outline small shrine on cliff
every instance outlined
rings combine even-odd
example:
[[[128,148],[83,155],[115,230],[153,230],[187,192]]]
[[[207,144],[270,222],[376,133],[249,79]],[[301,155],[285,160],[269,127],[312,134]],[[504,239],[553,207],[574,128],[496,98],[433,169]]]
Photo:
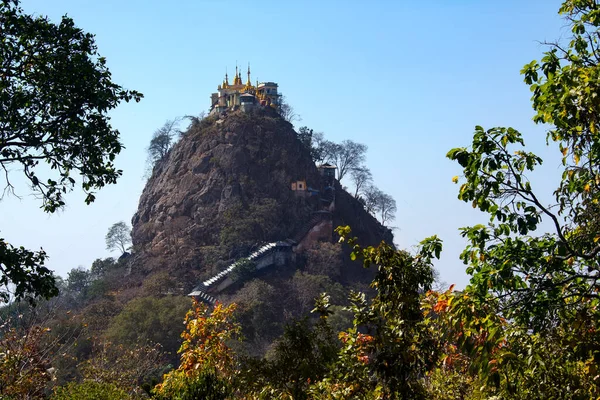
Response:
[[[250,66],[248,66],[246,83],[244,84],[242,80],[241,73],[236,65],[236,70],[233,83],[229,84],[229,78],[227,72],[223,81],[217,88],[217,93],[212,93],[210,113],[219,113],[228,110],[238,110],[247,111],[256,107],[271,107],[278,109],[281,102],[281,94],[278,93],[278,84],[273,82],[264,82],[260,83],[257,81],[255,85],[252,85],[250,75]]]

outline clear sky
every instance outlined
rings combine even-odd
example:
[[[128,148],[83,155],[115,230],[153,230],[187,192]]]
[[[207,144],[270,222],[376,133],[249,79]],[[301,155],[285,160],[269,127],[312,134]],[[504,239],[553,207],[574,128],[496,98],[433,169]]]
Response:
[[[518,73],[524,64],[540,57],[545,48],[538,42],[555,40],[568,35],[564,22],[557,14],[560,0],[518,0],[342,1],[276,1],[182,0],[169,2],[152,0],[22,0],[24,11],[48,16],[56,22],[64,13],[72,17],[80,28],[95,34],[100,54],[106,57],[115,82],[146,95],[140,104],[124,104],[111,113],[113,126],[119,129],[125,148],[116,163],[125,172],[118,184],[99,191],[96,202],[87,207],[80,192],[69,195],[67,209],[52,216],[43,213],[23,182],[17,187],[21,198],[5,197],[0,203],[0,235],[14,245],[45,249],[50,257],[48,266],[64,277],[70,269],[80,266],[89,267],[95,258],[119,255],[105,250],[104,236],[111,224],[125,219],[129,224],[144,185],[145,151],[153,131],[175,116],[196,115],[209,107],[209,96],[222,80],[226,67],[231,71],[250,62],[254,79],[278,82],[280,90],[302,118],[295,126],[307,125],[334,141],[349,139],[368,144],[367,164],[374,176],[376,185],[396,199],[398,207],[395,233],[397,245],[409,249],[427,236],[436,234],[444,240],[444,254],[437,264],[442,280],[463,287],[469,280],[458,257],[465,245],[457,228],[486,221],[486,217],[456,199],[458,188],[450,179],[461,170],[444,156],[450,148],[469,145],[474,126],[512,126],[522,131],[539,156],[548,157],[544,128],[531,123],[530,91]],[[537,186],[549,195],[557,170],[556,157],[535,175]]]

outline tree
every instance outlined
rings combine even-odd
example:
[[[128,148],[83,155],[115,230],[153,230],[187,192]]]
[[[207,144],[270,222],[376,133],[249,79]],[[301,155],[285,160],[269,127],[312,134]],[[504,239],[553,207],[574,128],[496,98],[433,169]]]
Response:
[[[76,27],[72,19],[64,16],[59,24],[52,23],[45,17],[34,17],[23,13],[18,0],[2,0],[0,4],[0,27],[2,38],[0,45],[0,167],[4,171],[5,191],[15,193],[10,178],[10,170],[21,169],[36,195],[41,199],[44,211],[52,213],[65,205],[63,195],[74,188],[77,182],[73,175],[80,174],[81,186],[86,195],[85,201],[89,204],[95,200],[94,191],[117,181],[121,173],[112,163],[122,148],[119,138],[119,132],[110,126],[107,113],[122,101],[140,100],[142,95],[135,91],[128,91],[113,82],[104,58],[99,56],[93,36]],[[16,287],[15,294],[17,298],[40,295],[46,297],[57,295],[51,272],[43,266],[46,255],[43,251],[35,252],[16,248],[0,240],[0,283],[12,282]],[[4,293],[0,297],[3,302],[8,300]],[[46,163],[49,168],[37,168]]]
[[[4,288],[0,293],[0,302],[10,302],[11,296],[18,300],[27,297],[40,295],[49,298],[58,294],[58,289],[55,282],[55,278],[52,272],[44,266],[47,256],[43,250],[36,252],[29,251],[22,247],[16,248],[0,238],[0,285]]]
[[[78,324],[73,325],[74,319],[62,312],[56,313],[58,309],[55,301],[46,302],[45,307],[35,308],[23,303],[14,303],[3,308],[0,317],[0,399],[34,399],[45,398],[44,394],[47,390],[49,383],[56,378],[57,367],[77,340],[79,334]],[[6,311],[14,315],[7,315]]]
[[[488,358],[473,363],[473,369],[486,372],[495,364],[502,374],[490,373],[504,398],[567,398],[561,389],[572,387],[571,398],[594,398],[599,392],[597,369],[600,351],[598,307],[600,300],[600,108],[598,101],[600,73],[598,39],[600,32],[599,3],[594,0],[566,0],[558,11],[566,17],[573,35],[569,43],[552,43],[540,62],[532,61],[523,68],[522,73],[533,94],[534,121],[551,127],[547,135],[547,143],[555,143],[563,158],[560,181],[550,204],[545,204],[540,193],[527,175],[542,163],[541,158],[526,150],[522,135],[513,128],[498,127],[487,129],[476,126],[471,146],[451,149],[447,157],[458,162],[463,169],[463,178],[454,177],[453,182],[461,183],[458,198],[489,215],[489,224],[462,228],[462,234],[470,243],[460,256],[472,277],[469,285],[457,299],[468,299],[474,309],[493,306],[491,311],[510,323],[502,349],[495,361]],[[470,320],[460,302],[452,302],[453,313],[464,323]],[[536,232],[545,218],[551,228],[546,232]],[[591,383],[582,393],[573,380]]]
[[[337,281],[340,277],[343,266],[341,245],[336,243],[322,242],[317,242],[305,250],[305,252],[307,259],[305,268],[308,273],[315,275],[323,275],[328,276]]]
[[[253,398],[308,399],[308,390],[311,383],[323,379],[328,370],[335,360],[338,352],[338,341],[335,334],[327,322],[326,315],[314,324],[306,317],[287,324],[283,334],[275,343],[268,359],[254,360],[247,360],[241,379],[241,385],[255,393]]]
[[[298,138],[302,144],[307,150],[311,150],[312,148],[312,138],[314,133],[313,129],[309,129],[307,126],[303,126],[301,127],[300,127],[297,133]]]
[[[230,298],[228,302],[237,304],[235,315],[237,321],[241,326],[244,339],[242,344],[247,343],[248,353],[253,354],[260,354],[261,351],[265,351],[282,332],[281,320],[281,316],[286,305],[281,293],[273,286],[262,280],[256,279],[247,282]]]
[[[159,296],[176,293],[178,289],[178,285],[176,277],[173,274],[166,270],[161,270],[151,274],[144,279],[143,284],[144,293],[149,296],[159,297]]]
[[[93,281],[92,274],[87,270],[82,267],[74,268],[68,273],[67,282],[67,290],[73,293],[80,294],[85,296],[89,287]]]
[[[503,298],[504,311],[529,321],[530,317],[543,321],[551,319],[571,301],[598,298],[599,251],[597,228],[598,220],[597,202],[600,198],[600,185],[595,181],[600,178],[598,144],[598,135],[588,131],[596,127],[586,119],[582,122],[573,115],[570,120],[558,119],[537,121],[556,123],[557,128],[549,133],[549,139],[559,141],[565,167],[559,187],[555,193],[556,204],[543,205],[524,172],[532,170],[543,161],[533,153],[511,149],[515,146],[524,147],[524,142],[519,132],[511,128],[494,128],[487,130],[476,126],[472,147],[452,149],[447,156],[458,162],[464,169],[465,182],[460,186],[459,199],[472,202],[474,207],[490,214],[490,226],[479,225],[462,229],[462,233],[471,243],[461,256],[465,264],[471,264],[467,271],[474,275],[477,291],[488,294],[488,284],[494,297]],[[548,72],[551,78],[538,78],[535,91],[547,99],[543,101],[534,93],[534,105],[539,114],[568,112],[559,100],[552,104],[556,95],[556,81],[569,78],[562,76],[564,72]],[[544,217],[551,221],[554,231],[537,236],[532,235]],[[553,59],[555,53],[551,51],[542,68],[556,68]],[[531,79],[536,70],[526,68],[526,80]],[[582,103],[575,108],[583,107],[593,113],[594,109]],[[576,123],[581,123],[576,137],[572,132],[577,130]]]
[[[345,140],[340,144],[327,141],[323,144],[325,156],[326,159],[337,166],[338,176],[338,180],[341,181],[347,173],[356,168],[359,168],[365,161],[367,146],[350,140]]]
[[[351,258],[361,260],[365,268],[376,267],[376,275],[371,286],[376,292],[372,299],[368,299],[364,293],[353,292],[350,297],[351,304],[350,308],[354,315],[353,326],[339,335],[342,342],[337,361],[330,371],[328,377],[313,386],[313,398],[410,399],[426,399],[423,378],[433,361],[431,333],[425,323],[421,309],[420,292],[429,290],[433,281],[432,260],[439,257],[442,247],[441,241],[435,236],[423,240],[417,254],[412,255],[404,251],[399,251],[384,243],[376,247],[361,247],[351,235],[350,227],[339,227],[335,230],[340,236],[340,241],[347,242],[352,250]],[[316,307],[327,310],[322,297]]]
[[[42,343],[50,330],[39,326],[34,326],[24,332],[12,327],[7,323],[3,323],[0,327],[0,398],[41,398],[47,384],[51,379],[51,375],[47,370],[50,366],[50,352]]]
[[[128,392],[131,398],[144,398],[144,391],[142,387],[159,378],[163,369],[167,366],[166,357],[159,345],[135,345],[131,347],[120,345],[114,345],[108,342],[95,345],[91,356],[76,367],[85,381],[92,381],[115,385],[120,389]]]
[[[498,301],[492,300],[484,302],[467,292],[453,292],[453,286],[443,293],[428,292],[421,303],[426,323],[433,334],[439,356],[436,367],[429,372],[427,382],[433,399],[462,398],[477,400],[494,396],[504,399],[578,399],[597,398],[600,393],[595,360],[582,360],[580,352],[597,339],[594,323],[587,317],[579,319],[575,325],[571,320],[540,331],[524,330],[520,324],[502,317],[498,312]],[[566,350],[575,344],[574,351]]]
[[[257,267],[256,263],[250,259],[246,258],[241,258],[236,261],[237,266],[230,275],[231,279],[238,282],[245,282],[251,279],[255,276],[257,271]]]
[[[354,183],[355,189],[354,197],[358,198],[360,194],[362,194],[367,187],[371,184],[373,180],[372,175],[369,169],[365,166],[361,166],[351,170],[351,174],[352,182]]]
[[[147,152],[148,154],[147,163],[150,170],[155,166],[157,162],[165,158],[172,146],[176,137],[182,133],[178,129],[178,125],[180,121],[180,117],[175,119],[166,121],[163,126],[155,131],[149,145]]]
[[[325,148],[324,146],[327,141],[326,141],[322,132],[313,132],[311,140],[311,155],[313,160],[316,164],[320,164],[324,163],[326,158],[325,153]]]
[[[155,392],[158,398],[207,399],[225,399],[230,393],[231,384],[236,371],[236,364],[234,360],[234,353],[226,343],[238,335],[241,328],[232,318],[236,305],[232,304],[226,307],[219,303],[209,312],[207,305],[194,301],[193,307],[187,314],[185,318],[186,329],[181,335],[183,342],[179,350],[181,359],[179,367],[165,375],[162,383],[155,388]]]
[[[296,271],[289,284],[290,301],[286,302],[286,310],[297,315],[306,315],[313,307],[315,299],[323,292],[327,292],[335,299],[338,304],[346,300],[346,293],[339,283],[335,283],[327,275],[315,275],[300,271]]]
[[[182,137],[193,128],[200,126],[200,123],[207,117],[207,113],[205,111],[201,111],[198,115],[187,115],[183,117],[187,119],[188,119],[190,123],[185,131],[179,131],[180,137]]]
[[[103,278],[107,275],[109,271],[115,270],[119,266],[113,258],[109,257],[104,259],[96,259],[92,264],[90,271],[91,275],[94,279],[98,279]]]
[[[375,215],[379,215],[382,225],[389,221],[393,221],[395,218],[395,213],[397,210],[396,203],[392,196],[385,193],[373,185],[369,185],[364,190],[364,194],[363,203],[367,212],[369,212]]]
[[[169,296],[158,298],[148,296],[135,298],[128,302],[120,313],[112,319],[110,325],[104,334],[114,343],[133,348],[137,345],[159,343],[167,353],[175,354],[180,343],[178,336],[179,330],[178,325],[189,307],[190,299],[183,296]]]
[[[364,190],[362,201],[364,205],[366,211],[374,215],[377,211],[377,201],[382,191],[373,185],[368,185]]]
[[[131,230],[127,224],[123,221],[114,224],[110,227],[108,232],[105,237],[107,248],[107,250],[119,250],[123,253],[125,253],[127,249],[129,244],[131,244]]]
[[[292,106],[288,103],[286,98],[283,95],[280,100],[279,106],[278,110],[283,119],[292,124],[296,121],[301,121],[301,117],[297,114]]]
[[[313,162],[318,163],[323,162],[324,158],[324,153],[323,144],[325,140],[323,133],[319,132],[315,132],[307,127],[305,126],[299,128],[297,136],[300,141],[305,148],[310,151]]]
[[[393,221],[395,218],[395,213],[397,210],[396,203],[392,196],[382,192],[377,199],[376,207],[378,210],[380,217],[381,224],[385,226],[387,222]]]

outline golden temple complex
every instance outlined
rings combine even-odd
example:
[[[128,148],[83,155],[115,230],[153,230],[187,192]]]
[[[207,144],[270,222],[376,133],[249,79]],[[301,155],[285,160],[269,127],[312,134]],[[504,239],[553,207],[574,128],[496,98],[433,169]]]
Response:
[[[233,83],[229,84],[229,78],[226,71],[224,81],[217,87],[217,93],[212,93],[211,98],[211,104],[210,113],[219,113],[228,110],[238,110],[247,111],[258,106],[278,108],[280,103],[281,96],[278,92],[278,87],[277,83],[271,82],[265,82],[259,83],[257,80],[256,85],[251,84],[250,71],[250,66],[248,66],[246,84],[243,83],[241,73],[236,65],[236,70]]]

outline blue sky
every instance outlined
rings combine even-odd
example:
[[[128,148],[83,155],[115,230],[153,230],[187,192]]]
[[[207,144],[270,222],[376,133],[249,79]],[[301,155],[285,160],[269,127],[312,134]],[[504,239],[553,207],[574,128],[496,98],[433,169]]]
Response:
[[[0,235],[15,245],[45,249],[51,258],[47,264],[63,276],[75,266],[89,267],[94,259],[112,255],[105,249],[104,236],[110,225],[121,220],[130,221],[144,185],[145,150],[153,131],[173,116],[196,115],[209,107],[209,96],[221,81],[226,67],[233,72],[236,62],[244,67],[250,62],[254,79],[279,82],[280,90],[302,118],[295,126],[307,125],[334,141],[349,139],[368,144],[367,163],[375,178],[376,185],[396,199],[398,207],[395,236],[397,245],[409,249],[425,237],[436,234],[444,240],[444,254],[437,264],[442,280],[463,287],[469,280],[458,257],[465,244],[458,234],[458,227],[485,222],[487,218],[456,198],[458,187],[450,181],[461,170],[444,156],[450,148],[469,145],[474,126],[511,126],[522,131],[533,150],[549,161],[534,176],[537,188],[549,198],[558,172],[558,160],[546,146],[544,128],[531,123],[530,91],[518,73],[524,64],[541,57],[544,47],[539,43],[568,36],[564,21],[556,14],[561,1],[552,0],[504,1],[447,0],[415,1],[271,1],[183,0],[174,2],[130,0],[22,0],[24,11],[48,16],[57,22],[64,13],[72,17],[80,28],[95,34],[100,54],[106,57],[115,82],[146,95],[140,104],[124,104],[111,113],[113,126],[120,130],[126,148],[116,161],[124,173],[119,183],[99,192],[95,204],[86,207],[81,192],[69,194],[67,208],[56,215],[45,215],[24,184],[16,181],[21,199],[6,196],[0,204]]]

